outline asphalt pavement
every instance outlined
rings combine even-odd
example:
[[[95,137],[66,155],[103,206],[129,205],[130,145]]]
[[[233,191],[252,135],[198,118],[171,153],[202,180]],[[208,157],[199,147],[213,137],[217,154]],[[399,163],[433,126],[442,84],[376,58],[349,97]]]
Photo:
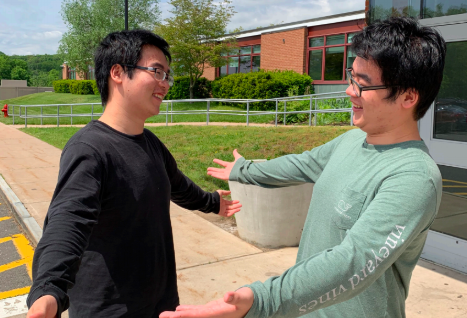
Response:
[[[32,245],[24,232],[17,222],[9,206],[2,195],[0,193],[0,318],[12,317],[27,311],[23,298],[29,293],[32,282],[31,272],[32,260],[34,250]]]

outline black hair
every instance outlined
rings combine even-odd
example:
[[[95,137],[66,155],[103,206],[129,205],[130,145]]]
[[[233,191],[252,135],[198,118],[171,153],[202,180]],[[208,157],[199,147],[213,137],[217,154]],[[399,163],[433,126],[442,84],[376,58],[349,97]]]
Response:
[[[108,80],[112,66],[117,65],[137,65],[142,55],[143,46],[150,45],[157,47],[161,50],[170,63],[171,61],[171,56],[168,43],[161,37],[147,30],[130,30],[110,33],[103,39],[96,51],[94,56],[95,70],[95,76],[98,89],[101,96],[102,104],[107,105],[109,94]],[[132,78],[134,69],[125,67],[123,71],[127,72],[129,78]]]
[[[397,97],[411,89],[416,90],[419,94],[419,100],[416,106],[414,114],[415,121],[423,117],[438,94],[442,82],[446,51],[446,44],[441,35],[433,28],[420,25],[415,19],[407,17],[394,17],[383,21],[376,22],[366,27],[352,38],[351,50],[359,57],[368,60],[373,60],[381,70],[383,84],[390,87],[387,99],[395,101]]]

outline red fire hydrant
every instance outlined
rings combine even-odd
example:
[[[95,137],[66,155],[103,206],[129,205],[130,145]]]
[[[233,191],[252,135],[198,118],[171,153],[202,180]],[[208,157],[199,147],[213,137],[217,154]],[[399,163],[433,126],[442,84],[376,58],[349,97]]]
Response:
[[[6,103],[1,111],[4,112],[4,117],[9,117],[8,114],[8,106]]]

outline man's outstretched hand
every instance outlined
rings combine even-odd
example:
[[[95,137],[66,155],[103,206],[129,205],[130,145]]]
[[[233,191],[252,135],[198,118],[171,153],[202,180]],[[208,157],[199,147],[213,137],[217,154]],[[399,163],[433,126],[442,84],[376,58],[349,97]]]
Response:
[[[213,162],[218,164],[219,165],[225,167],[223,168],[219,168],[209,167],[207,170],[207,174],[213,177],[223,180],[228,180],[233,167],[238,159],[242,157],[237,151],[237,149],[236,148],[233,152],[233,153],[235,160],[232,162],[228,162],[217,159],[214,159]]]
[[[57,310],[58,306],[55,297],[48,295],[44,295],[36,300],[33,304],[29,310],[27,314],[27,318],[53,318],[57,317]]]
[[[242,318],[247,314],[253,304],[254,298],[254,294],[250,288],[245,287],[233,292],[229,292],[225,294],[223,299],[219,299],[206,304],[206,305],[193,306],[185,305],[178,306],[175,312],[164,312],[158,317],[163,318]]]
[[[220,196],[220,207],[218,215],[226,217],[230,217],[231,216],[237,212],[239,212],[242,206],[239,202],[238,200],[230,201],[223,198],[223,196],[229,195],[232,192],[228,191],[222,190],[217,190]]]

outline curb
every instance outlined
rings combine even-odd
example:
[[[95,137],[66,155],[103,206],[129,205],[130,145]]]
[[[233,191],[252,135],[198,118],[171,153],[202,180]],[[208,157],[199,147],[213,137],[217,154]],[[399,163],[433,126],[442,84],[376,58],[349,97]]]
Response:
[[[37,222],[29,213],[22,203],[10,187],[6,182],[2,176],[0,176],[0,188],[4,195],[11,208],[14,213],[15,218],[26,232],[36,246],[42,236],[42,229]]]

